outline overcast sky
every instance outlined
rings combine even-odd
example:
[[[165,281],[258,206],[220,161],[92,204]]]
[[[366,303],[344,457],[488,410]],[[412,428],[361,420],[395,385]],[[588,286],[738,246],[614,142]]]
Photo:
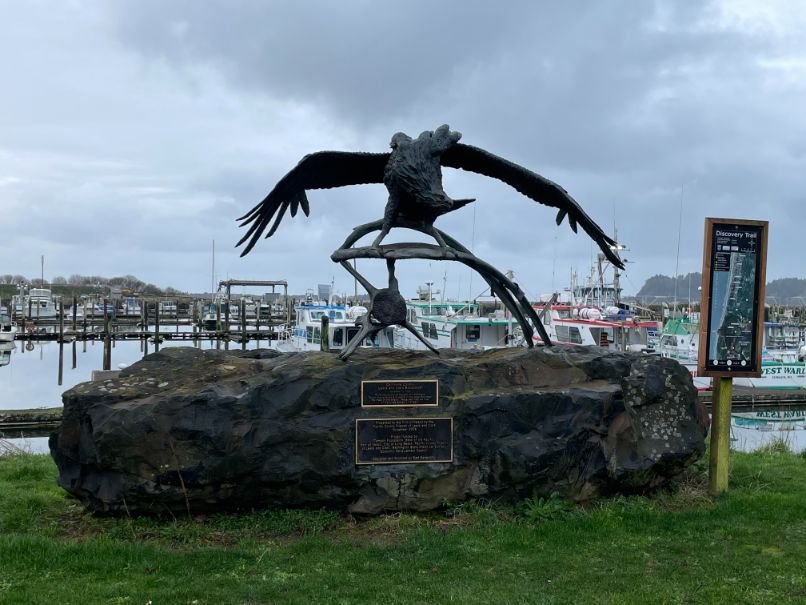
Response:
[[[381,218],[387,193],[381,184],[310,193],[311,216],[285,220],[276,234],[243,259],[233,247],[241,235],[235,219],[254,205],[306,153],[321,150],[387,151],[391,134],[402,130],[414,136],[446,122],[463,133],[463,141],[503,156],[562,184],[609,234],[616,228],[630,262],[622,285],[634,294],[649,276],[700,271],[704,216],[770,220],[768,278],[806,277],[802,244],[806,223],[806,2],[726,1],[501,2],[410,0],[398,3],[361,1],[28,1],[0,0],[0,241],[4,242],[0,272],[39,276],[41,255],[45,255],[45,279],[73,274],[134,275],[147,282],[192,291],[209,290],[212,279],[211,246],[215,239],[215,279],[287,279],[295,293],[335,279],[336,291],[353,292],[353,280],[328,258],[354,226]],[[478,201],[436,223],[502,271],[510,270],[531,297],[567,286],[572,268],[585,275],[597,250],[586,235],[554,224],[554,212],[485,177],[444,169],[446,190],[453,198],[476,197]],[[453,298],[480,294],[482,280],[457,264],[412,262],[399,269],[404,296],[429,279]],[[358,267],[380,286],[385,280],[381,266],[365,260]],[[397,241],[413,238],[403,230]]]

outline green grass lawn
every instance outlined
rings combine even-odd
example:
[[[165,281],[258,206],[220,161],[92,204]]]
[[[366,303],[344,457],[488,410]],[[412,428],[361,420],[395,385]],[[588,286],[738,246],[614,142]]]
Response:
[[[527,500],[514,507],[481,502],[448,507],[433,515],[394,515],[358,520],[327,511],[263,511],[247,514],[161,520],[96,518],[83,512],[80,506],[55,485],[56,468],[48,456],[21,455],[0,457],[0,603],[36,604],[341,603],[806,603],[806,459],[775,448],[764,453],[733,454],[730,493],[714,500],[707,496],[703,462],[691,470],[673,489],[650,497],[613,498],[578,507],[553,498]]]

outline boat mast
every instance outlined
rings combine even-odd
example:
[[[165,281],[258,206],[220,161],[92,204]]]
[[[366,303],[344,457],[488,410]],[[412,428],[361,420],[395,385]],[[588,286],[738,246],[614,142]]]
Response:
[[[213,238],[212,243],[212,256],[211,279],[211,298],[213,297],[216,291],[215,286],[215,241]]]
[[[674,284],[674,297],[672,318],[676,316],[677,307],[678,285],[678,277],[679,257],[681,236],[684,192],[684,184],[681,184],[679,215],[677,250],[675,267]]]

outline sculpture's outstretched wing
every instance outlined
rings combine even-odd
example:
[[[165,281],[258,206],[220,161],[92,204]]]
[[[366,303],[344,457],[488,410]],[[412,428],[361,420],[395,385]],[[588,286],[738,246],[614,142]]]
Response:
[[[382,183],[385,166],[389,159],[390,153],[369,153],[324,151],[305,156],[293,169],[280,180],[266,197],[246,214],[238,219],[243,227],[251,223],[248,231],[238,242],[238,246],[249,240],[241,256],[246,255],[254,246],[265,230],[270,221],[275,220],[265,237],[273,235],[289,207],[291,216],[295,216],[300,207],[307,216],[309,212],[309,206],[305,190],[310,189],[318,189],[370,183]]]
[[[623,263],[611,247],[615,245],[615,241],[604,233],[602,229],[587,215],[573,198],[561,187],[552,181],[516,164],[478,148],[457,142],[441,156],[441,165],[475,172],[501,180],[514,188],[524,195],[542,204],[554,207],[559,209],[556,221],[558,226],[566,215],[573,231],[577,232],[577,225],[581,225],[584,230],[599,246],[608,259],[616,266],[623,268]]]

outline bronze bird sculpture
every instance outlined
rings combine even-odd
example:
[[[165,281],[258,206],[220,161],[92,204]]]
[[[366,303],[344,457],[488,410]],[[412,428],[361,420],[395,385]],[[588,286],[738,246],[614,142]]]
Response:
[[[300,209],[308,216],[310,208],[305,190],[384,182],[389,194],[380,235],[372,243],[376,248],[391,228],[398,226],[412,226],[433,236],[442,248],[446,243],[433,225],[439,216],[460,208],[475,200],[450,198],[443,189],[441,168],[445,166],[475,172],[503,181],[524,195],[542,204],[559,209],[556,219],[558,226],[566,216],[573,231],[579,226],[598,244],[604,254],[615,265],[623,269],[623,262],[613,250],[615,244],[564,189],[552,181],[523,167],[479,148],[459,143],[461,134],[444,125],[433,131],[424,131],[415,140],[403,133],[396,133],[390,142],[391,152],[379,153],[324,151],[307,155],[287,174],[280,180],[266,197],[239,220],[242,227],[250,226],[237,245],[247,244],[240,256],[247,254],[265,232],[265,237],[273,236],[287,210],[293,218]]]

